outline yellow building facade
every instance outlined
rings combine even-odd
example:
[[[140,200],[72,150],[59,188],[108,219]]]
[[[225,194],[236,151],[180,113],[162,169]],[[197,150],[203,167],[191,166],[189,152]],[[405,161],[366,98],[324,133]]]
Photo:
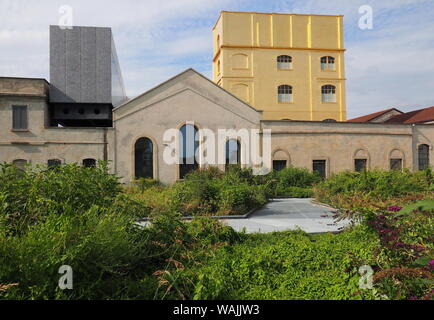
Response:
[[[214,82],[256,108],[263,111],[263,120],[299,120],[322,121],[327,120],[346,121],[345,75],[343,37],[343,16],[263,13],[235,12],[223,11],[213,29],[214,54],[213,63],[213,78]]]

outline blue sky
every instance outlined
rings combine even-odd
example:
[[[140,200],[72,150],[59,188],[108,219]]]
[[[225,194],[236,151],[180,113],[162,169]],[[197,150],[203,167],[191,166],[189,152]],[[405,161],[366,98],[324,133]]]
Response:
[[[266,1],[232,0],[145,0],[104,1],[100,0],[48,0],[42,1],[20,0],[0,0],[0,76],[43,77],[48,79],[49,48],[48,25],[59,23],[59,6],[68,5],[73,9],[73,24],[112,27],[128,96],[135,96],[186,69],[192,67],[211,78],[212,63],[212,28],[221,10],[293,13],[331,14],[343,14],[346,54],[347,102],[349,118],[391,107],[396,107],[405,111],[434,105],[434,0],[383,0],[379,1],[357,0],[270,0]],[[370,30],[362,30],[357,26],[360,16],[358,12],[360,5],[369,5],[373,8],[374,28]]]

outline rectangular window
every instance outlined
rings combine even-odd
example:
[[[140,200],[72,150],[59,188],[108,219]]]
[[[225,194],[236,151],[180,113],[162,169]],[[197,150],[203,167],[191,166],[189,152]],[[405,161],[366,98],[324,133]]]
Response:
[[[12,107],[13,117],[13,122],[12,126],[13,130],[27,130],[28,128],[28,121],[27,106],[14,106]]]
[[[327,175],[326,172],[326,160],[314,160],[313,163],[313,170],[314,172],[318,172],[319,176],[323,179],[325,179]]]
[[[284,69],[291,70],[292,68],[292,62],[278,62],[278,69]]]
[[[367,159],[355,159],[355,171],[358,172],[366,171],[367,169]]]
[[[403,166],[402,163],[402,159],[398,158],[400,159],[390,159],[390,169],[393,170],[402,170]]]
[[[286,168],[287,166],[287,161],[285,160],[273,160],[273,170],[276,171],[280,171]]]
[[[279,94],[278,97],[278,102],[281,103],[291,103],[293,101],[292,98],[292,94]]]

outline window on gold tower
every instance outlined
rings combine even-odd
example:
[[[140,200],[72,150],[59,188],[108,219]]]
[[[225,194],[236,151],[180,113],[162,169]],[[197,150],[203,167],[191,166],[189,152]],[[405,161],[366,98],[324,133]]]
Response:
[[[322,89],[322,102],[325,103],[331,103],[336,102],[336,87],[332,85],[323,85],[321,91]]]
[[[330,56],[325,56],[321,58],[321,70],[324,71],[335,71],[335,58]]]
[[[281,103],[291,103],[293,100],[292,91],[292,87],[288,85],[282,85],[278,87],[278,102]]]
[[[292,56],[282,55],[277,57],[277,65],[278,69],[290,69],[288,70],[292,69]]]

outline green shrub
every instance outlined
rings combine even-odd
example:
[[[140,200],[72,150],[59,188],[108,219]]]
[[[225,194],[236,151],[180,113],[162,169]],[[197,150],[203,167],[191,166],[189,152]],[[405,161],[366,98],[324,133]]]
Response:
[[[265,204],[266,200],[260,187],[256,186],[251,186],[245,183],[242,183],[237,185],[231,185],[222,187],[219,191],[218,200],[219,210],[219,214],[224,215],[229,215],[233,214],[237,215],[246,213],[251,209]],[[259,196],[262,195],[262,198]]]
[[[141,298],[152,298],[155,281],[141,270],[147,266],[147,251],[143,249],[147,239],[134,227],[133,220],[123,215],[109,213],[104,209],[93,207],[79,216],[73,215],[71,211],[60,215],[56,212],[47,216],[45,221],[32,226],[27,233],[19,236],[0,236],[0,283],[19,283],[17,286],[5,292],[4,298],[9,299],[98,299],[110,297],[114,298],[125,296]],[[74,289],[63,291],[58,288],[58,281],[60,277],[58,270],[61,265],[69,265],[73,268],[74,276]],[[145,280],[139,288],[133,283]],[[153,281],[154,285],[149,287]]]
[[[370,299],[374,298],[373,292],[360,290],[358,285],[360,276],[356,270],[362,265],[375,263],[373,249],[377,247],[378,241],[374,233],[365,227],[358,227],[351,231],[336,235],[329,234],[313,237],[301,232],[286,232],[278,234],[261,235],[251,236],[244,242],[231,247],[223,247],[209,260],[205,266],[197,270],[198,274],[194,295],[195,299],[314,299]]]
[[[108,173],[107,165],[101,162],[96,168],[84,168],[74,164],[64,165],[54,168],[48,168],[44,166],[29,167],[24,171],[7,164],[0,164],[0,194],[1,210],[0,215],[6,217],[7,223],[15,232],[23,231],[30,225],[38,221],[48,214],[54,212],[61,213],[67,211],[72,211],[77,215],[86,211],[95,205],[105,207],[111,204],[122,189],[117,177]]]
[[[144,190],[154,187],[159,185],[159,182],[156,180],[148,178],[142,178],[135,180],[132,184],[132,186],[138,188],[138,189],[140,192],[144,192]]]
[[[431,170],[419,172],[401,171],[387,171],[375,170],[358,173],[359,172],[345,172],[336,174],[315,186],[315,193],[316,197],[319,201],[331,204],[340,207],[361,207],[377,203],[380,204],[394,198],[418,196],[414,199],[423,198],[425,193],[428,195],[432,181]]]

